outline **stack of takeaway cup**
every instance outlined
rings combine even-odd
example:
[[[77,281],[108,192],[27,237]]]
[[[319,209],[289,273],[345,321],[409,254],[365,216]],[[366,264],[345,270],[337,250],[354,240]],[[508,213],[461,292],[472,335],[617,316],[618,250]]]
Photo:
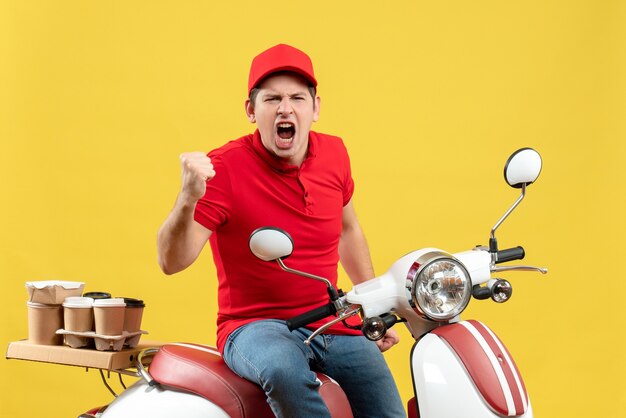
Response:
[[[81,295],[84,286],[84,282],[49,281],[26,282],[29,297],[28,302],[28,341],[34,344],[51,345],[62,345],[65,339],[65,344],[75,348],[94,344],[91,339],[94,339],[97,350],[121,349],[122,343],[131,347],[137,344],[142,333],[141,324],[145,304],[142,300],[131,298],[112,298],[109,292],[88,292]]]
[[[34,344],[53,345],[61,345],[63,337],[55,332],[63,327],[63,308],[62,304],[66,297],[75,296],[79,296],[84,286],[84,282],[54,281],[35,281],[26,283],[28,294],[27,309],[28,307],[28,341]]]

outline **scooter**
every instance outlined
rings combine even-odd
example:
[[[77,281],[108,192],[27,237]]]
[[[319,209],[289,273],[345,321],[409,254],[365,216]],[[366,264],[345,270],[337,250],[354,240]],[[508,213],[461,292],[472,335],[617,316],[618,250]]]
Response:
[[[502,304],[512,296],[512,286],[508,281],[491,275],[509,271],[534,271],[546,274],[548,269],[524,265],[500,266],[504,262],[523,259],[526,253],[521,246],[499,250],[495,232],[525,197],[527,187],[537,180],[542,166],[541,156],[532,148],[522,148],[511,155],[504,168],[504,176],[510,186],[521,189],[521,195],[492,228],[488,245],[453,254],[434,248],[416,250],[400,258],[383,275],[354,286],[347,294],[336,288],[325,278],[289,268],[283,260],[293,252],[294,244],[288,233],[273,227],[264,227],[252,232],[249,242],[250,251],[261,260],[277,263],[283,270],[325,283],[329,294],[328,303],[286,322],[291,331],[330,316],[336,317],[313,333],[304,343],[308,344],[331,326],[354,316],[361,316],[363,335],[373,341],[381,339],[389,328],[400,322],[404,323],[416,341],[409,357],[415,396],[408,404],[409,418],[498,417],[533,417],[532,408],[523,380],[511,355],[495,333],[480,321],[459,319],[471,299],[489,299]],[[193,418],[273,417],[261,388],[232,373],[214,348],[195,344],[169,344],[159,348],[144,350],[137,358],[136,367],[139,380],[108,405],[83,414],[78,418],[157,417],[183,416]],[[327,376],[318,373],[321,394],[334,418],[351,418],[352,414],[347,398],[337,383]]]

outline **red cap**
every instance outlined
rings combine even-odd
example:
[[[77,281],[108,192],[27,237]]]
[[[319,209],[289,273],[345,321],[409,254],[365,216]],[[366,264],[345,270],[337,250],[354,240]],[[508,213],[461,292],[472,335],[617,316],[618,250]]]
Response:
[[[289,71],[297,73],[304,77],[313,86],[317,86],[317,82],[314,76],[313,66],[311,60],[307,54],[300,50],[285,44],[280,44],[266,50],[255,57],[252,62],[249,75],[248,88],[248,96],[252,89],[258,85],[263,79],[273,73],[283,71]]]

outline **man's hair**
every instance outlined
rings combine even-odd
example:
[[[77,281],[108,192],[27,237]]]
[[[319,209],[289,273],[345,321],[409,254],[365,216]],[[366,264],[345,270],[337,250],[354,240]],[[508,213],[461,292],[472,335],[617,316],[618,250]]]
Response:
[[[252,105],[254,108],[256,98],[260,89],[258,87],[254,87],[250,92],[249,98]],[[316,93],[316,87],[309,84],[307,88],[310,94],[314,101],[315,101]],[[271,74],[274,75],[284,73],[291,73],[286,71],[285,71],[283,72],[278,72]]]

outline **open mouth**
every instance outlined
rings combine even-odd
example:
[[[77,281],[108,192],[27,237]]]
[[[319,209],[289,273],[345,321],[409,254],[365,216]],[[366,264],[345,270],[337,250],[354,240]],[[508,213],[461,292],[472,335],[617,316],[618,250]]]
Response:
[[[277,133],[278,137],[286,143],[290,142],[290,141],[295,135],[295,124],[288,122],[282,122],[277,125]]]

